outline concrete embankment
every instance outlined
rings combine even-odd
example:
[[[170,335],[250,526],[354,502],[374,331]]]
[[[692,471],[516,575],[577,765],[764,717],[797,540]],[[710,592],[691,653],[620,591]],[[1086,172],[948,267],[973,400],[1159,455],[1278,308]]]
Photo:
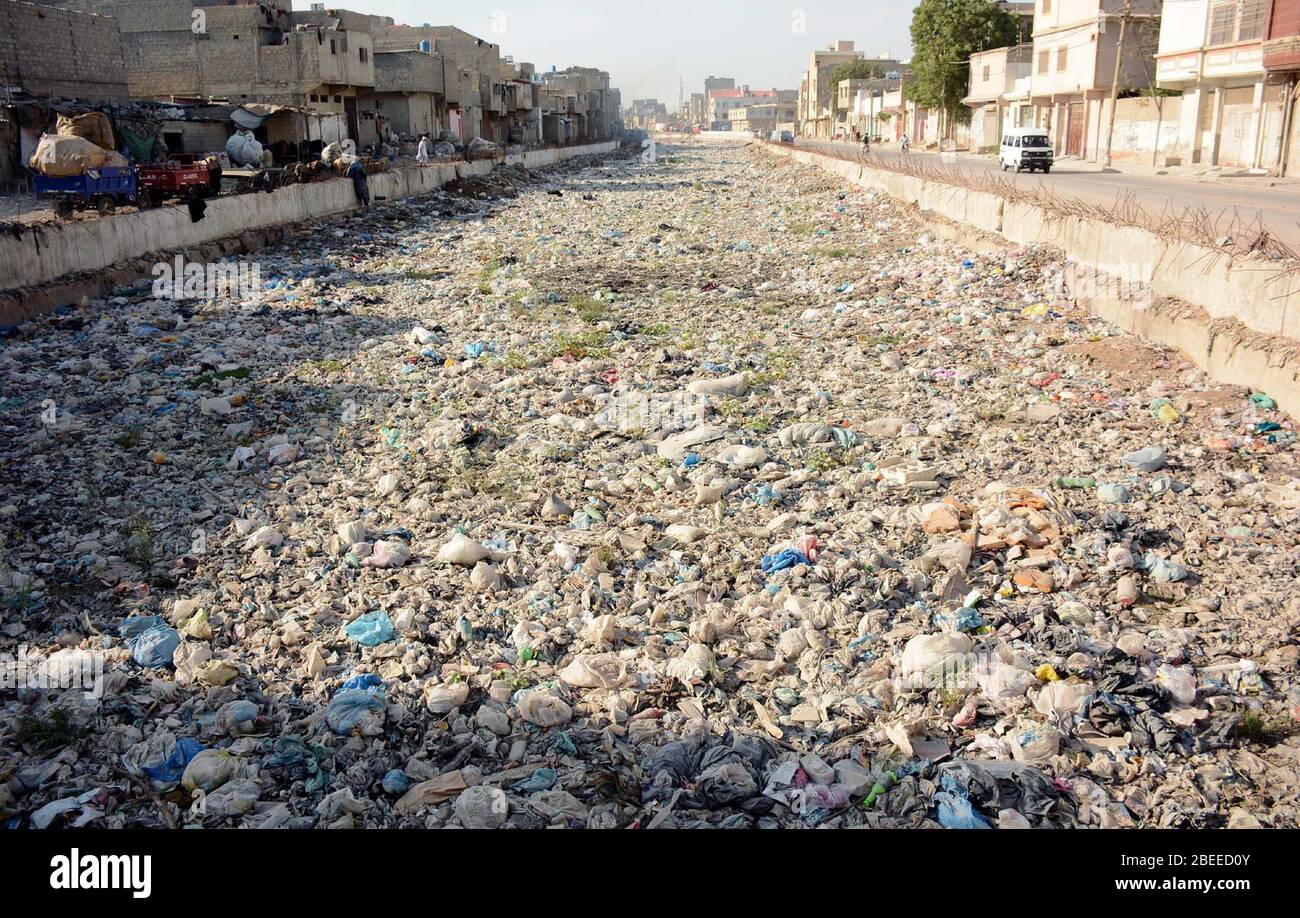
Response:
[[[156,261],[175,252],[187,253],[190,260],[203,261],[249,252],[278,241],[287,227],[310,220],[346,214],[359,209],[351,181],[340,179],[283,187],[270,193],[234,195],[209,201],[204,219],[194,223],[183,205],[62,223],[37,224],[0,235],[0,324],[14,324],[85,296],[98,296],[118,283],[136,279],[149,269],[140,260]],[[501,162],[487,160],[403,168],[369,177],[372,201],[378,203],[429,193],[452,181],[487,174]],[[613,152],[618,143],[608,143],[533,151],[504,158],[504,163],[538,170],[573,157]]]
[[[1234,256],[1213,248],[1173,239],[1142,228],[1118,225],[1092,218],[1060,215],[1038,205],[792,147],[764,143],[753,145],[762,151],[819,168],[857,186],[884,193],[950,221],[959,238],[964,227],[1015,246],[1046,245],[1059,250],[1066,261],[1096,273],[1097,277],[1141,278],[1150,295],[1080,297],[1080,304],[1129,332],[1182,351],[1214,379],[1266,391],[1293,415],[1300,414],[1300,269],[1259,258]]]

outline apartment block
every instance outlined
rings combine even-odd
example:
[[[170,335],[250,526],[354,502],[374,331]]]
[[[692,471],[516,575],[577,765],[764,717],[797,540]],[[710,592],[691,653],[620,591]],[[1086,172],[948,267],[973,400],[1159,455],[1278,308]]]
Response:
[[[972,110],[970,134],[972,150],[976,152],[993,152],[998,149],[1005,128],[1032,125],[1034,114],[1030,99],[1034,46],[1027,42],[1017,46],[1000,48],[976,53],[970,59],[970,85],[964,104]]]
[[[1245,168],[1271,168],[1279,164],[1287,92],[1285,79],[1269,77],[1264,54],[1273,8],[1272,0],[1180,0],[1175,6],[1168,3],[1160,34],[1157,74],[1160,88],[1181,91],[1182,101],[1177,149],[1172,159],[1186,163]]]
[[[730,130],[740,132],[752,132],[765,135],[777,129],[777,125],[793,122],[797,114],[797,101],[791,100],[782,102],[777,101],[756,103],[733,109],[729,112]]]
[[[449,127],[445,88],[446,61],[441,55],[416,49],[400,51],[378,51],[375,55],[375,85],[372,90],[364,90],[359,97],[364,132],[366,122],[372,122],[377,136],[386,139],[414,139],[425,133],[436,139],[441,131]]]
[[[809,66],[801,82],[798,101],[798,120],[802,136],[828,138],[832,136],[834,123],[833,98],[835,88],[830,85],[830,76],[837,66],[864,58],[862,52],[856,51],[854,41],[837,41],[826,48],[812,52],[809,59]]]
[[[1111,89],[1114,80],[1122,17],[1129,1],[1131,14],[1118,75],[1120,92],[1150,90],[1156,84],[1155,50],[1159,39],[1161,0],[1037,0],[1033,37],[1033,69],[1031,79],[1031,94],[1037,125],[1050,131],[1058,155],[1096,160],[1102,151]]]

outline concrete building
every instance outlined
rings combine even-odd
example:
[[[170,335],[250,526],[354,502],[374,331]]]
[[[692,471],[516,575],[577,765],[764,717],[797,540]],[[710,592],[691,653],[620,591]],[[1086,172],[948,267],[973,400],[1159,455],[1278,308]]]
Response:
[[[411,139],[426,134],[435,139],[449,126],[445,87],[446,62],[442,54],[417,50],[381,51],[375,54],[375,87],[362,93],[359,100],[363,122],[363,135],[366,122],[376,123],[376,133],[384,138]]]
[[[1127,0],[1038,0],[1033,36],[1034,60],[1030,89],[1038,127],[1048,128],[1058,155],[1097,160],[1103,148],[1110,93],[1114,78],[1121,18]],[[1119,80],[1121,92],[1152,89],[1156,81],[1154,54],[1159,35],[1161,8],[1160,0],[1131,0],[1131,18],[1127,30]]]
[[[622,124],[619,111],[620,100],[617,90],[611,88],[609,73],[595,68],[571,67],[563,71],[553,70],[542,74],[542,97],[562,98],[566,100],[565,111],[570,122],[570,142],[597,142],[615,138],[621,131]],[[553,106],[552,111],[559,115],[559,108]]]
[[[706,126],[712,131],[728,131],[733,129],[731,114],[734,110],[767,104],[795,104],[797,110],[797,100],[798,94],[796,90],[753,90],[746,86],[733,89],[710,90],[706,115]]]
[[[883,92],[880,101],[880,111],[876,118],[879,123],[876,135],[886,142],[898,141],[906,134],[906,109],[902,87],[894,90]]]
[[[830,86],[829,78],[833,70],[840,65],[863,58],[862,52],[855,50],[854,41],[837,41],[826,48],[811,52],[809,64],[799,87],[798,109],[799,133],[806,137],[831,138],[834,122],[833,99],[834,87]]]
[[[1296,124],[1297,96],[1300,91],[1300,0],[1274,0],[1268,35],[1264,45],[1264,64],[1270,85],[1278,84],[1282,85],[1282,134],[1278,144],[1278,156],[1275,162],[1267,164],[1275,174],[1289,176],[1300,170],[1300,125]]]
[[[841,80],[836,89],[836,109],[834,135],[856,141],[868,133],[874,137],[879,133],[878,117],[883,107],[883,98],[886,93],[902,88],[901,70],[895,61],[894,68],[880,71],[891,75],[883,78]]]
[[[397,24],[390,18],[376,18],[373,28],[375,46],[379,51],[424,50],[441,54],[445,63],[444,90],[448,114],[448,129],[464,143],[478,137],[503,144],[508,143],[509,127],[506,81],[501,77],[502,61],[499,46],[452,26],[412,26]]]
[[[707,99],[707,93],[692,93],[687,102],[687,109],[684,115],[687,125],[692,128],[702,127],[705,122],[705,114]]]
[[[630,128],[652,132],[656,125],[667,121],[669,113],[665,104],[660,102],[656,99],[636,99],[625,114],[625,120]]]
[[[526,62],[515,64],[512,57],[503,58],[501,75],[506,85],[506,108],[509,143],[529,146],[543,143],[543,131],[540,94],[541,82],[534,65]]]
[[[1264,58],[1264,46],[1269,34],[1272,0],[1179,0],[1165,3],[1166,11],[1162,21],[1157,59],[1158,86],[1183,93],[1176,150],[1169,159],[1183,163],[1266,169],[1276,167],[1280,156],[1287,88],[1285,80],[1269,80]]]
[[[797,112],[797,102],[793,101],[779,102],[774,101],[752,104],[729,110],[730,130],[738,132],[752,132],[764,135],[776,130],[779,124],[794,122]]]
[[[33,96],[58,97],[91,101],[127,101],[129,92],[119,25],[114,19],[94,14],[11,0],[0,0],[0,100],[13,93],[24,92]]]
[[[131,97],[141,99],[225,99],[235,102],[259,102],[293,106],[344,116],[351,137],[360,137],[358,94],[374,88],[375,74],[369,16],[342,10],[316,10],[293,13],[287,0],[116,0],[105,7],[119,22]]]
[[[1033,110],[1030,102],[1033,44],[1027,43],[1016,46],[1000,48],[974,54],[970,59],[970,87],[964,104],[971,109],[971,149],[975,152],[997,152],[1004,128],[1030,126],[1033,121]]]

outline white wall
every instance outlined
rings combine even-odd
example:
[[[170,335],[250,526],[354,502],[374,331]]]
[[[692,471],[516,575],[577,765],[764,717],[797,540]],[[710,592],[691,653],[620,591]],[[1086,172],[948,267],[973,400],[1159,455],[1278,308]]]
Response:
[[[1208,19],[1209,0],[1165,0],[1158,50],[1160,55],[1201,48],[1205,42]]]

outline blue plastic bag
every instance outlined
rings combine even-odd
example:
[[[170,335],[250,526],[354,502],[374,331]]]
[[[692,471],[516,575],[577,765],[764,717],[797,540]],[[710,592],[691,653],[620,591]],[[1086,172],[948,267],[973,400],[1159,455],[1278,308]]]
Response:
[[[949,829],[992,829],[991,825],[974,811],[969,799],[959,794],[947,793],[940,793],[935,795],[938,806],[938,820],[943,827]]]
[[[152,766],[146,766],[142,768],[143,772],[156,782],[174,782],[180,780],[186,767],[193,758],[206,749],[204,745],[196,740],[189,738],[184,738],[177,741],[168,757],[162,763]]]
[[[168,625],[161,617],[154,615],[129,618],[120,626],[119,635],[125,639],[133,660],[140,666],[150,668],[159,668],[170,664],[175,650],[181,641],[179,633]]]
[[[325,714],[325,722],[332,731],[340,735],[349,735],[362,721],[381,727],[387,706],[383,693],[373,689],[369,690],[352,689],[338,693],[328,705]]]
[[[786,549],[777,554],[766,556],[761,560],[761,570],[766,574],[777,573],[801,565],[811,566],[811,562],[806,555],[794,549]]]
[[[364,690],[377,689],[382,690],[384,686],[383,680],[378,676],[374,674],[364,674],[362,675],[354,676],[343,683],[339,688],[339,692],[354,690]]]
[[[363,615],[345,627],[345,632],[350,639],[364,646],[373,647],[392,640],[394,636],[393,624],[386,613],[381,610]]]
[[[521,793],[530,793],[550,790],[555,784],[558,779],[558,773],[554,768],[544,767],[535,771],[527,778],[513,784],[512,789]]]

